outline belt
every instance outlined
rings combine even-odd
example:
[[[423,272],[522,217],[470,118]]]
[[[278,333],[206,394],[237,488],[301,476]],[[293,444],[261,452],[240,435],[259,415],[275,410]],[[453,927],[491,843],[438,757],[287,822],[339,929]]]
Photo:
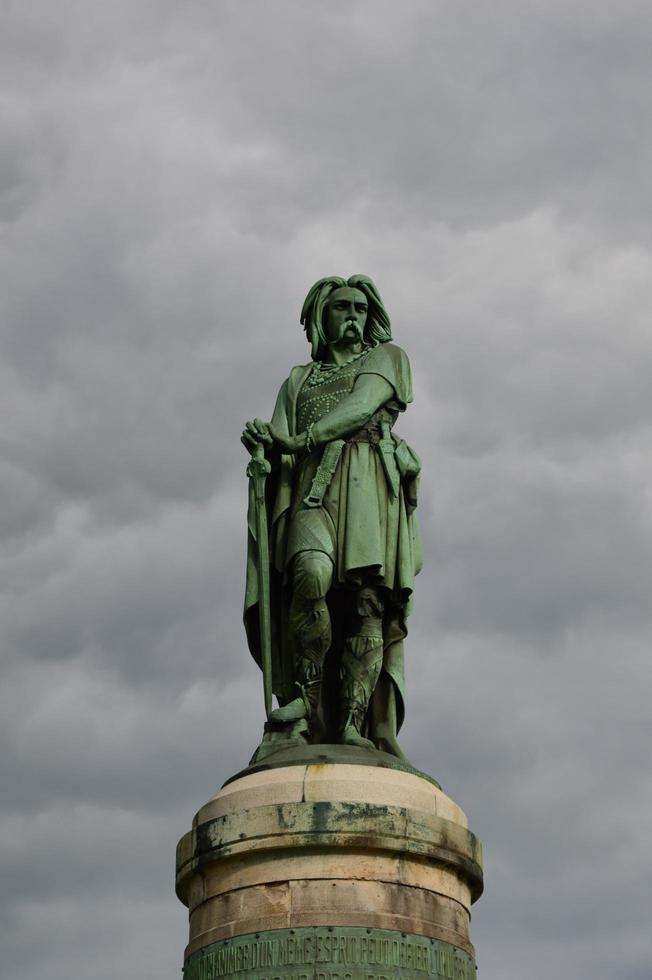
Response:
[[[398,496],[400,484],[400,476],[394,456],[395,446],[390,433],[390,426],[386,423],[372,423],[349,435],[346,440],[338,439],[328,443],[324,447],[322,457],[312,481],[310,490],[303,503],[312,508],[321,506],[326,492],[336,471],[345,443],[367,443],[377,450],[381,459],[390,495],[394,498]]]
[[[382,433],[379,423],[374,423],[360,429],[346,437],[346,442],[359,443],[368,443],[375,446],[381,441]]]

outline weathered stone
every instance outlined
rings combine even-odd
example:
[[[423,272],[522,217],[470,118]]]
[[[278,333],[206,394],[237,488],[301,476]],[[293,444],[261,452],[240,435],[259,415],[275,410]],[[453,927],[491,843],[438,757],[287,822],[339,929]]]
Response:
[[[378,768],[328,764],[259,771],[228,784],[199,811],[192,830],[180,841],[177,854],[177,893],[190,910],[190,942],[186,952],[189,958],[212,944],[263,930],[278,938],[277,931],[312,927],[360,928],[410,934],[447,944],[474,957],[469,934],[469,907],[482,891],[482,850],[459,807],[436,786],[412,772],[384,770],[380,781]]]

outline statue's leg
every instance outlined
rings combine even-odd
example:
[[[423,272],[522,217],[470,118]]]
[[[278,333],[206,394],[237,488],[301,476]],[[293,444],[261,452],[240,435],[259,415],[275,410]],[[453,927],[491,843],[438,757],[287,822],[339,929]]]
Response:
[[[370,698],[380,675],[383,659],[383,637],[382,628],[383,604],[380,590],[372,586],[364,586],[358,592],[356,599],[357,624],[354,634],[346,639],[342,656],[341,666],[343,725],[340,739],[342,743],[368,748],[374,748],[373,743],[362,735],[363,728]]]
[[[332,582],[333,568],[330,558],[324,553],[317,551],[304,551],[297,554],[293,562],[292,591],[289,620],[297,656],[296,671],[296,683],[300,692],[299,697],[270,713],[270,720],[278,722],[293,722],[304,718],[313,719],[317,709],[321,687],[324,658],[331,644],[331,624],[326,599],[327,594]]]

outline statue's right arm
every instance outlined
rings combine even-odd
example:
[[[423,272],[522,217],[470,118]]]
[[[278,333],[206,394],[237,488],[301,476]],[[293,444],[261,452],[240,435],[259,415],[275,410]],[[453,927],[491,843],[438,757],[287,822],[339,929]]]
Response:
[[[312,427],[312,440],[315,445],[320,445],[335,439],[343,437],[361,428],[371,419],[375,412],[393,396],[393,386],[382,376],[375,374],[363,374],[358,377],[351,393]]]
[[[332,410],[311,427],[311,442],[314,447],[345,436],[359,429],[366,424],[380,407],[393,397],[394,391],[392,385],[383,377],[377,374],[365,374],[359,376],[351,393]],[[290,454],[302,452],[308,448],[308,431],[293,435],[281,431],[272,423],[269,429],[274,440],[283,453]]]

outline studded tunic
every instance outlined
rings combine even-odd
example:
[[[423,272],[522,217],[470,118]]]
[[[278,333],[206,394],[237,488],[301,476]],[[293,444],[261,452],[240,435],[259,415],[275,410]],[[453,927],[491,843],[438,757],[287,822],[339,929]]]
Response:
[[[365,578],[386,586],[389,590],[411,588],[412,568],[407,581],[402,581],[397,562],[397,537],[402,500],[390,494],[378,447],[384,422],[389,430],[411,396],[409,365],[406,355],[392,344],[384,348],[367,349],[360,357],[340,367],[315,364],[298,392],[296,411],[297,432],[305,431],[311,423],[319,421],[350,395],[359,375],[363,373],[380,374],[393,385],[394,397],[377,411],[365,426],[346,438],[341,457],[319,508],[307,507],[305,502],[323,453],[321,447],[299,460],[296,473],[285,562],[287,568],[296,554],[307,549],[325,552],[333,560],[336,582],[355,586]]]

